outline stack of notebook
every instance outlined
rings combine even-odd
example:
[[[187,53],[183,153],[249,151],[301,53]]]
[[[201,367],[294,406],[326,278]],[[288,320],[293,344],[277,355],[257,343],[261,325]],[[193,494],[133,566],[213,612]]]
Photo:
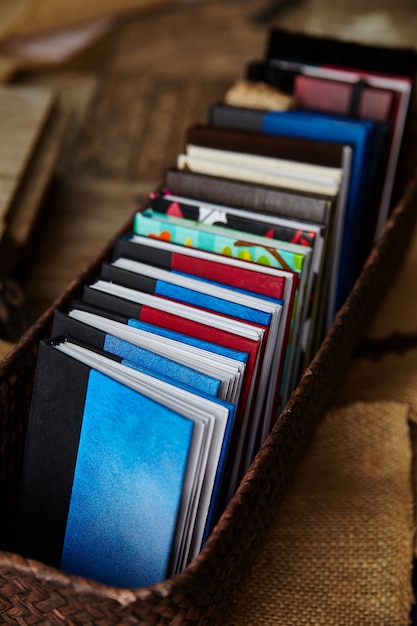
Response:
[[[164,183],[135,215],[131,231],[117,239],[98,276],[66,311],[56,312],[50,340],[41,343],[27,439],[16,536],[17,550],[67,571],[114,585],[132,587],[149,585],[181,571],[196,556],[274,423],[352,284],[372,243],[388,214],[409,104],[416,59],[410,52],[363,47],[326,41],[317,49],[317,39],[272,31],[266,60],[249,65],[247,79],[254,88],[261,80],[287,93],[296,108],[287,111],[265,110],[221,103],[211,106],[208,123],[190,128],[176,166],[167,171]],[[329,68],[330,59],[341,67]]]

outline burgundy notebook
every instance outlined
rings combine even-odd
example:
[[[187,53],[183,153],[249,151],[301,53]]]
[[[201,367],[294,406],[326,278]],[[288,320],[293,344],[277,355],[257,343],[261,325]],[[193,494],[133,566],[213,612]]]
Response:
[[[392,90],[371,87],[364,81],[353,83],[346,83],[334,80],[329,80],[300,74],[295,77],[294,84],[294,93],[296,97],[298,108],[307,109],[345,116],[351,116],[378,122],[386,122],[390,120],[394,99],[394,94]]]

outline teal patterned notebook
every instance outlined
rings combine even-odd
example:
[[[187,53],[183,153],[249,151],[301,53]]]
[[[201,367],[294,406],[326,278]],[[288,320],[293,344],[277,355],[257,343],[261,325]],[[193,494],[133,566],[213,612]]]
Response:
[[[218,226],[205,224],[156,212],[149,208],[143,212],[135,214],[133,232],[138,235],[155,239],[161,239],[182,246],[196,248],[210,252],[292,272],[298,277],[298,282],[292,316],[292,338],[295,346],[301,345],[301,341],[309,331],[309,325],[307,319],[312,292],[312,249],[303,246]],[[293,362],[287,364],[295,379],[297,375],[300,352],[296,346]],[[289,383],[293,386],[294,380]]]

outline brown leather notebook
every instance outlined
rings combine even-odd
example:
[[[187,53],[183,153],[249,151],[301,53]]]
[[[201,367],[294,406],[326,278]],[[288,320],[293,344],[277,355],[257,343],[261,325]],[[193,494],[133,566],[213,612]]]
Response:
[[[323,289],[330,294],[328,302],[324,297],[318,316],[318,327],[327,329],[334,314],[334,307],[335,287],[331,277],[331,269],[337,264],[340,236],[340,225],[336,217],[338,200],[269,187],[228,179],[195,173],[187,170],[168,169],[166,173],[165,180],[165,185],[172,194],[202,201],[277,215],[288,218],[318,223],[325,225],[327,233],[326,238],[328,248],[326,253],[332,261],[326,264],[326,270],[322,278],[323,282]],[[323,334],[319,331],[318,336]]]
[[[228,179],[224,179],[212,176],[200,174],[185,170],[168,169],[165,176],[165,185],[171,193],[208,202],[254,210],[258,210],[291,218],[326,224],[332,203],[328,198],[259,185]]]
[[[195,125],[188,129],[186,136],[187,144],[195,145],[231,151],[247,153],[296,161],[330,167],[341,167],[342,163],[343,144],[307,139],[266,134],[254,131],[237,130],[228,128],[205,125]]]

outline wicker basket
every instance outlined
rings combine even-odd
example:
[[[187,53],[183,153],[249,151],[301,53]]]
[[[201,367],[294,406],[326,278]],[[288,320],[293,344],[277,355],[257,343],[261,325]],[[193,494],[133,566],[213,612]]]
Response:
[[[17,487],[20,472],[38,342],[49,335],[53,311],[57,308],[64,310],[69,303],[80,294],[83,285],[97,274],[101,261],[109,256],[112,242],[88,270],[77,278],[68,289],[25,335],[0,366],[1,411],[0,503],[0,574],[0,616],[5,624],[90,624],[95,626],[121,624],[221,624],[233,597],[277,507],[318,422],[340,382],[377,305],[399,265],[412,233],[417,203],[417,175],[413,173],[389,221],[383,238],[375,245],[355,286],[315,357],[303,376],[272,432],[262,447],[201,553],[182,573],[173,578],[143,589],[117,589],[69,575],[48,566],[12,553],[10,540]]]

